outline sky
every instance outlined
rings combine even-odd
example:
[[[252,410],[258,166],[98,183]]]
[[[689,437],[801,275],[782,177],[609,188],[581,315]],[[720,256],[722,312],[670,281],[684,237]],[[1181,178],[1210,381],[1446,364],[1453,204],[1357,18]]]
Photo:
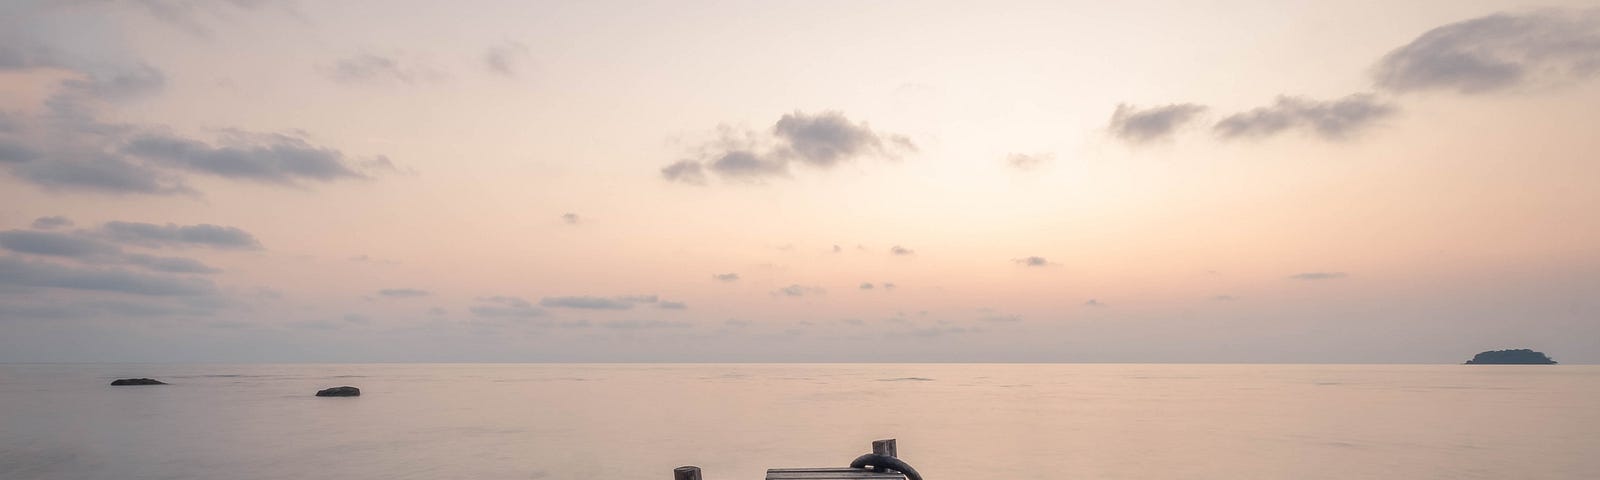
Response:
[[[1592,2],[1433,1],[793,2],[26,1],[0,1],[0,362],[1041,362],[1458,363],[1485,349],[1536,348],[1565,363],[1600,363],[1600,6]]]

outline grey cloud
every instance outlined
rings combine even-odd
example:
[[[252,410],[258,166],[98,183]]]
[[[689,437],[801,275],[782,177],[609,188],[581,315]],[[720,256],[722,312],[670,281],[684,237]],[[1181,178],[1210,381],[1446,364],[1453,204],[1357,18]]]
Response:
[[[893,159],[903,152],[916,152],[916,146],[905,136],[875,132],[865,123],[853,123],[840,112],[830,111],[814,114],[798,111],[782,116],[767,133],[740,132],[724,128],[719,139],[697,148],[696,158],[681,160],[661,169],[660,173],[666,180],[694,184],[705,184],[707,170],[728,180],[750,182],[789,176],[791,163],[795,162],[822,169],[829,169],[858,158],[871,157]]]
[[[629,330],[644,329],[677,328],[686,328],[690,326],[688,322],[674,321],[648,320],[621,320],[617,321],[610,321],[599,324],[603,327],[613,329],[625,329]]]
[[[886,290],[893,290],[897,288],[897,286],[895,283],[885,282],[883,284],[882,282],[882,287]]]
[[[1533,82],[1586,79],[1600,72],[1600,9],[1582,10],[1546,10],[1523,13],[1499,13],[1449,24],[1429,30],[1409,43],[1388,53],[1377,63],[1373,73],[1378,87],[1395,92],[1406,92],[1428,90],[1451,90],[1469,94],[1502,90]]]
[[[530,49],[525,45],[518,42],[508,42],[503,44],[490,47],[485,55],[485,66],[493,73],[508,77],[517,77],[531,60]]]
[[[115,264],[126,264],[161,272],[206,274],[219,273],[219,269],[213,268],[193,259],[177,257],[166,257],[125,253],[118,247],[80,233],[67,233],[12,230],[0,232],[0,247],[19,253],[69,258],[88,263]]]
[[[991,323],[1010,323],[1019,322],[1023,319],[1020,315],[1010,314],[994,314],[988,315],[979,318],[980,321]]]
[[[571,225],[577,225],[581,223],[581,219],[576,213],[564,213],[561,217],[564,224]]]
[[[1030,256],[1028,257],[1013,259],[1013,262],[1028,267],[1044,267],[1056,265],[1043,257],[1035,256]]]
[[[775,158],[765,158],[748,151],[739,150],[725,153],[711,163],[709,168],[721,176],[733,179],[740,179],[751,180],[772,177],[780,177],[789,175],[786,160]]]
[[[332,65],[323,68],[324,73],[336,82],[353,85],[413,84],[422,81],[430,81],[442,79],[442,74],[421,66],[405,65],[397,58],[369,53],[361,53],[336,60]]]
[[[147,223],[112,221],[103,225],[99,231],[108,238],[125,243],[156,247],[169,246],[202,246],[221,249],[240,249],[253,250],[262,248],[260,242],[251,234],[239,228],[207,224],[187,225],[166,224],[160,225]]]
[[[1232,301],[1238,298],[1230,295],[1217,295],[1210,298],[1215,301]]]
[[[68,218],[63,216],[47,216],[35,219],[31,224],[32,228],[39,229],[52,229],[62,227],[69,227],[74,225],[74,222]]]
[[[114,255],[120,253],[118,248],[105,242],[75,234],[18,230],[0,231],[0,247],[16,252],[37,255],[56,256],[74,258],[85,258]]]
[[[810,115],[798,111],[785,115],[774,125],[773,132],[776,137],[786,141],[789,149],[801,162],[820,167],[831,167],[841,162],[863,155],[893,155],[892,151],[886,150],[885,141],[897,149],[915,151],[915,147],[908,138],[898,135],[881,135],[871,130],[867,123],[853,124],[839,111],[826,111],[819,114]]]
[[[99,0],[103,3],[139,6],[149,16],[174,28],[202,38],[210,38],[213,33],[210,23],[214,20],[228,17],[231,13],[229,9],[252,11],[275,7],[293,16],[300,16],[293,1],[261,0],[195,1],[189,0],[142,0],[135,2],[114,2],[110,0]]]
[[[285,135],[254,135],[254,142],[238,145],[214,146],[194,140],[164,135],[147,134],[134,137],[122,149],[123,153],[150,160],[169,167],[226,178],[270,183],[291,184],[299,180],[328,181],[366,177],[348,166],[344,154],[338,150],[311,145],[303,139]]]
[[[124,263],[141,267],[151,270],[170,273],[211,274],[220,273],[221,270],[207,265],[197,260],[180,257],[167,257],[138,254],[128,254],[121,257]]]
[[[39,157],[38,153],[27,147],[22,145],[10,143],[0,143],[0,163],[24,163]]]
[[[1009,167],[1021,170],[1032,170],[1053,161],[1056,155],[1050,153],[1030,154],[1012,153],[1005,158],[1005,162]]]
[[[90,74],[85,78],[76,78],[64,80],[61,85],[80,94],[106,100],[117,101],[135,98],[157,93],[165,87],[166,77],[162,71],[146,64],[139,64],[133,67],[104,74]]]
[[[718,281],[725,282],[734,282],[740,280],[740,275],[737,273],[726,273],[722,274],[716,274],[712,275],[712,278]]]
[[[151,296],[202,296],[215,294],[215,290],[211,282],[201,279],[171,277],[167,276],[142,274],[112,269],[83,269],[66,267],[49,263],[25,261],[14,257],[0,257],[0,284],[23,286],[111,292]]]
[[[385,297],[396,298],[409,298],[424,297],[430,295],[430,291],[411,288],[390,288],[378,290],[378,294]]]
[[[1307,272],[1293,275],[1288,278],[1298,280],[1328,280],[1345,278],[1349,275],[1343,272]]]
[[[862,282],[858,288],[862,290],[871,290],[875,288],[875,284],[868,282]]]
[[[1202,105],[1185,103],[1186,104],[1172,104],[1142,109],[1128,104],[1119,104],[1111,117],[1109,131],[1112,135],[1122,140],[1135,144],[1152,142],[1169,138],[1179,129],[1196,118],[1208,108]]]
[[[626,295],[622,296],[614,297],[618,300],[633,303],[655,303],[659,301],[659,295]]]
[[[682,302],[674,301],[662,301],[658,304],[658,308],[672,310],[683,310],[688,308],[686,303]]]
[[[21,179],[51,190],[69,190],[121,194],[144,194],[157,195],[188,194],[195,193],[177,177],[143,165],[134,164],[120,158],[96,154],[88,154],[88,158],[52,158],[47,160],[26,162],[12,168],[11,173]]]
[[[706,181],[705,169],[700,162],[688,160],[682,160],[662,168],[660,171],[662,177],[669,181],[673,181],[696,185],[704,185]]]
[[[1091,299],[1083,303],[1084,307],[1098,308],[1107,306],[1108,305],[1095,299]]]
[[[587,296],[566,296],[564,297],[545,297],[539,302],[540,306],[555,308],[565,308],[607,310],[620,310],[631,309],[635,302],[624,298],[614,298]]]
[[[526,300],[519,297],[501,296],[491,296],[477,299],[487,304],[473,306],[468,309],[474,316],[498,318],[527,318],[541,316],[545,314],[544,310],[534,306]]]
[[[898,245],[894,245],[896,246],[891,247],[890,252],[892,255],[901,256],[905,256],[912,255],[916,252]]]
[[[300,137],[228,131],[221,146],[159,132],[145,126],[103,122],[96,117],[101,100],[118,101],[158,91],[164,84],[164,74],[149,65],[137,64],[132,68],[96,70],[66,67],[76,75],[60,80],[58,92],[44,101],[42,109],[13,117],[8,115],[0,132],[0,164],[14,177],[49,190],[151,195],[198,194],[185,184],[185,174],[209,174],[225,178],[292,185],[301,180],[327,181],[370,177],[361,171],[381,172],[396,169],[382,155],[371,161],[349,162],[340,150],[312,145]],[[27,58],[17,59],[16,49],[0,48],[0,62],[36,67],[41,60]]]
[[[1354,94],[1338,100],[1322,101],[1290,96],[1279,96],[1271,106],[1261,107],[1228,116],[1214,125],[1214,132],[1224,138],[1256,138],[1267,137],[1295,129],[1306,129],[1326,140],[1343,140],[1380,120],[1393,114],[1397,109],[1369,94]]]
[[[819,287],[811,287],[794,284],[777,290],[772,294],[794,297],[799,297],[811,295],[817,295],[824,294],[825,290]]]

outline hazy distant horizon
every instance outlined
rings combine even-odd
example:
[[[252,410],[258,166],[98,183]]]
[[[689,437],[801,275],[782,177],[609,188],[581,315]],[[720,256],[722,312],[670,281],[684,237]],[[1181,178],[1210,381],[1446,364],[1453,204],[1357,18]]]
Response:
[[[1593,1],[1219,2],[816,2],[228,1],[61,2],[25,0],[0,4],[0,362],[715,362],[1449,364],[1492,349],[1535,348],[1566,364],[1600,364],[1600,83],[1600,9]]]

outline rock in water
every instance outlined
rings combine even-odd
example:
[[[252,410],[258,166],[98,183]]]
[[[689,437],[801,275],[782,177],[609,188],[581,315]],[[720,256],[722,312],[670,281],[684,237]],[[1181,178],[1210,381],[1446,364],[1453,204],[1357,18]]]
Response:
[[[1543,365],[1553,365],[1558,363],[1545,354],[1529,349],[1510,349],[1506,350],[1486,351],[1478,354],[1464,364],[1515,364],[1528,365],[1532,364]]]
[[[129,378],[127,379],[118,379],[113,381],[110,385],[115,386],[146,385],[167,385],[166,383],[150,378]]]
[[[360,396],[360,391],[358,388],[351,386],[340,386],[321,390],[316,393],[316,396],[323,397],[343,397]]]

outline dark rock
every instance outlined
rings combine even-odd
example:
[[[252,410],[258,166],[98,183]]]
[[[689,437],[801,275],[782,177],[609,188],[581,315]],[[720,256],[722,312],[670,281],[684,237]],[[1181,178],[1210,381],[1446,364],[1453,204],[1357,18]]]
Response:
[[[166,383],[150,378],[129,378],[127,379],[118,379],[113,381],[110,385],[115,386],[146,385],[167,385]]]
[[[360,391],[358,388],[351,386],[340,386],[321,390],[316,393],[316,396],[323,397],[343,397],[360,396]]]
[[[1478,354],[1472,359],[1464,364],[1496,364],[1553,365],[1558,363],[1543,353],[1527,349],[1509,349],[1505,350],[1487,351]]]

